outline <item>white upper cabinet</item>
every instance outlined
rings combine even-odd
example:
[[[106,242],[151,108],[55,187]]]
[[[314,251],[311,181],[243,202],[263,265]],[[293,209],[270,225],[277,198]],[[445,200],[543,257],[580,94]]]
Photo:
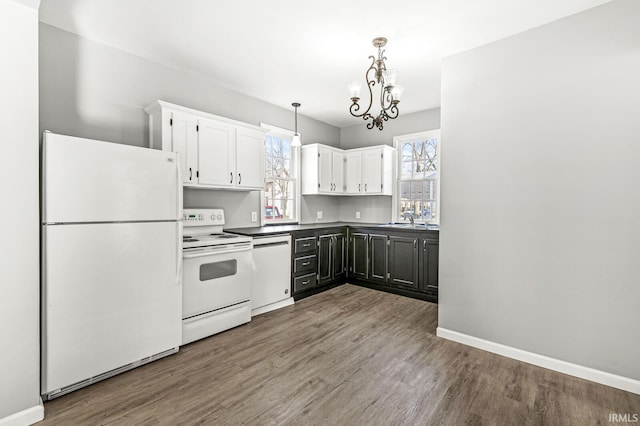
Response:
[[[346,187],[345,194],[361,194],[362,190],[362,153],[359,151],[346,152],[346,171],[345,175]]]
[[[264,188],[264,138],[265,130],[255,126],[172,104],[162,101],[158,101],[144,109],[149,113],[150,133],[150,148],[166,150],[180,153],[184,185],[205,188],[217,188],[241,190],[260,190]]]
[[[344,154],[343,150],[319,144],[301,146],[302,195],[318,194],[339,195],[344,194]]]
[[[302,158],[301,168],[302,176],[302,195],[318,194],[339,195],[392,195],[394,170],[394,148],[385,145],[359,149],[343,150],[319,144],[301,146]]]
[[[265,184],[264,131],[262,130],[257,131],[252,129],[238,128],[236,131],[236,162],[237,184],[238,188],[255,189],[263,189]]]
[[[358,149],[346,150],[346,171],[345,178],[346,194],[353,195],[392,195],[393,187],[393,174],[394,156],[395,150],[391,147],[384,145]]]
[[[211,120],[198,119],[198,141],[199,155],[198,159],[199,171],[199,179],[198,183],[202,185],[213,185],[221,187],[233,187],[236,172],[235,168],[236,156],[236,137],[235,133],[236,129],[228,124],[216,122]]]

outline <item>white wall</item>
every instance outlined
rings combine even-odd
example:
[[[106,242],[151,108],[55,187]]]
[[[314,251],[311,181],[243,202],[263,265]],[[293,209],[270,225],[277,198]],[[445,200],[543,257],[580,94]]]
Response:
[[[618,0],[480,48],[444,59],[442,77],[442,214],[440,237],[440,269],[439,326],[457,332],[640,381],[640,263],[638,259],[640,196],[640,79],[640,1]]]
[[[0,213],[0,315],[0,341],[2,345],[0,352],[0,423],[9,421],[10,416],[20,422],[36,421],[42,418],[43,411],[40,400],[39,301],[39,214],[38,81],[38,1],[20,2],[9,0],[0,2],[0,55],[4,64],[0,69],[0,119],[3,135],[1,142],[4,162],[0,170],[0,192],[4,201]]]
[[[205,77],[163,65],[81,37],[46,24],[40,23],[40,130],[148,147],[148,117],[142,108],[158,99],[256,125],[262,122],[279,127],[292,129],[294,124],[293,109],[281,108],[228,89]],[[220,207],[241,213],[232,217],[231,226],[251,226],[250,211],[261,210],[259,204],[259,191],[241,196],[223,191],[201,191],[194,193],[189,189],[185,194],[185,207]],[[339,146],[340,132],[338,128],[304,116],[303,107],[299,109],[298,126],[305,144],[320,142],[335,146]],[[325,209],[339,216],[339,200],[327,200]],[[302,221],[315,221],[315,216],[307,217],[306,199],[302,198]],[[304,104],[304,99],[294,99]]]

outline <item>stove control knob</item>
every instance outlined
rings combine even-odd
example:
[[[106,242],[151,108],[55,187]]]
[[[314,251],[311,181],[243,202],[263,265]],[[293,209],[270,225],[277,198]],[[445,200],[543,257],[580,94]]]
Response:
[[[211,216],[211,220],[214,220],[215,222],[215,217],[216,219],[215,214],[212,214]]]
[[[221,213],[218,213],[217,218],[218,220],[222,220],[223,217]]]

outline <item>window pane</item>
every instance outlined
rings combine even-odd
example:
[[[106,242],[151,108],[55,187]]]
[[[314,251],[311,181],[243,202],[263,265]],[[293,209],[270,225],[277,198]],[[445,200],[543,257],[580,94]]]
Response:
[[[292,158],[291,157],[291,150],[290,146],[291,142],[290,140],[284,140],[283,138],[282,142],[282,146],[283,158],[288,159]]]
[[[266,162],[265,167],[266,177],[269,178],[273,176],[273,161],[272,157],[268,156],[266,156]]]
[[[285,199],[281,201],[283,215],[283,219],[286,220],[290,220],[294,218],[295,207],[294,200],[292,199]]]
[[[408,162],[413,160],[413,144],[411,143],[404,143],[402,144],[401,157],[401,161],[404,162]]]
[[[272,154],[272,138],[270,135],[266,135],[265,138],[265,154],[268,159]]]
[[[402,162],[401,165],[401,171],[400,176],[401,174],[401,179],[410,179],[412,178],[413,168],[413,162],[409,161],[410,162]]]
[[[425,172],[433,172],[437,171],[437,138],[432,138],[425,142],[425,155],[423,159],[423,163]]]
[[[272,182],[274,183],[273,189],[274,199],[289,198],[293,198],[292,187],[291,181],[276,179]]]

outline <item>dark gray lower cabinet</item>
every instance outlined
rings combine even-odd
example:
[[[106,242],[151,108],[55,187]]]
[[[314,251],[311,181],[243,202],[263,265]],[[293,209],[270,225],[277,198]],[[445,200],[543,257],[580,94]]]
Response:
[[[437,231],[391,230],[380,227],[365,227],[359,228],[334,227],[321,230],[298,231],[293,233],[292,268],[292,293],[296,300],[328,289],[345,282],[347,274],[350,282],[381,290],[436,302],[438,297],[438,263],[439,235]]]
[[[346,233],[333,233],[335,234],[319,235],[318,240],[318,282],[320,285],[334,281],[343,278],[346,273]]]
[[[419,285],[418,238],[419,237],[411,237],[389,236],[389,282],[390,284],[413,289],[418,289]]]
[[[373,281],[383,282],[387,282],[388,274],[388,244],[389,238],[387,235],[369,234],[369,274],[368,278]]]
[[[420,259],[420,289],[430,294],[437,296],[438,292],[438,274],[439,252],[439,239],[421,238],[421,245],[422,247]]]
[[[403,231],[357,228],[349,230],[349,278],[353,282],[379,289],[436,302],[438,293],[438,254],[439,236],[437,232]]]
[[[364,233],[349,233],[349,276],[359,279],[368,279],[368,234]]]

